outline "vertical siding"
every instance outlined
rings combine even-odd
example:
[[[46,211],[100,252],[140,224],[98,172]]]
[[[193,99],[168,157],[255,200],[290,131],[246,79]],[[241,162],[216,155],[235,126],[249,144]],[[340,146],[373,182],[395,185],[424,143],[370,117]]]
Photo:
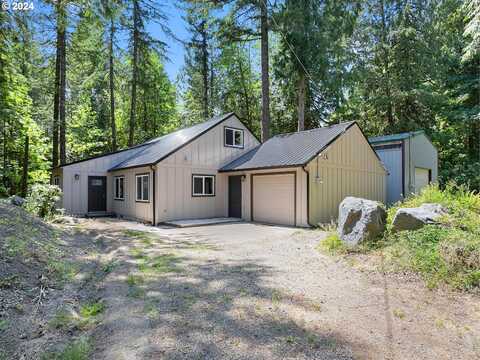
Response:
[[[124,151],[118,153],[105,156],[62,167],[62,171],[63,199],[63,208],[69,213],[83,215],[88,212],[88,176],[107,176],[108,169],[131,156],[143,148],[136,148]],[[113,190],[111,181],[107,178],[107,211],[112,211],[112,196]],[[75,179],[75,175],[78,175],[78,180]]]
[[[306,166],[310,174],[310,220],[312,224],[329,222],[338,218],[338,206],[343,199],[348,196],[355,196],[385,202],[386,198],[386,172],[357,125],[355,125]]]
[[[121,170],[109,173],[108,177],[109,189],[107,198],[111,198],[111,210],[116,214],[129,218],[136,219],[148,222],[152,222],[153,216],[153,171],[148,167],[140,167],[131,169]],[[149,189],[149,202],[136,202],[136,174],[150,174]],[[113,187],[114,176],[124,176],[124,200],[117,200],[113,199],[114,188]]]
[[[228,212],[227,179],[225,175],[218,173],[218,169],[243,153],[258,145],[258,141],[236,117],[232,117],[213,128],[203,135],[159,163],[156,170],[158,179],[157,200],[157,221],[160,222],[178,219],[185,219],[227,216]],[[192,197],[192,174],[202,174],[215,175],[215,197]],[[244,149],[224,147],[224,126],[239,128],[244,130]]]
[[[435,182],[438,180],[438,155],[437,150],[432,144],[427,137],[423,134],[417,134],[410,138],[411,146],[411,156],[410,167],[409,167],[411,176],[410,187],[409,189],[412,193],[415,189],[415,167],[426,169],[430,169],[432,172],[432,181]]]
[[[251,174],[259,174],[272,173],[289,172],[296,171],[296,224],[300,227],[307,227],[309,226],[307,218],[307,190],[306,186],[307,182],[307,174],[300,168],[279,168],[277,169],[263,170],[222,173],[223,183],[225,187],[225,208],[228,212],[228,188],[227,190],[228,182],[228,176],[243,175],[245,176],[242,182],[242,218],[247,221],[251,221]],[[274,207],[276,206],[275,199],[270,199],[270,206]]]

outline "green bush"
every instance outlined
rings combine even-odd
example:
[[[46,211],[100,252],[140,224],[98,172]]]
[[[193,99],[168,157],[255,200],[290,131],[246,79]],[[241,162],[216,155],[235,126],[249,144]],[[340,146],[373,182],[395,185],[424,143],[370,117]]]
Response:
[[[436,286],[440,283],[447,283],[456,288],[469,290],[480,286],[480,195],[467,189],[468,188],[449,183],[444,190],[435,185],[426,188],[418,195],[413,195],[404,201],[397,204],[388,210],[387,230],[381,243],[386,264],[394,269],[410,270],[421,274],[429,286]],[[393,234],[390,229],[393,218],[399,207],[417,207],[424,203],[439,203],[448,210],[448,215],[440,219],[440,223],[436,225],[429,225],[415,231],[404,231]]]
[[[60,199],[62,194],[61,190],[58,186],[52,185],[37,184],[33,186],[26,200],[25,205],[25,209],[31,213],[35,215],[45,219],[49,219],[53,217],[53,216],[59,212],[56,208],[56,204]]]

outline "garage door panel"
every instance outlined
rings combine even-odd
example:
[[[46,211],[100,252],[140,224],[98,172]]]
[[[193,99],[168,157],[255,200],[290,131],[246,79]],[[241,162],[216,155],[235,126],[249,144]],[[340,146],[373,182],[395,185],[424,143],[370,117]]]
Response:
[[[252,196],[253,206],[253,221],[277,224],[288,225],[295,225],[295,174],[290,173],[288,174],[262,175],[253,175],[253,192]]]
[[[429,174],[429,170],[427,169],[415,167],[415,191],[417,194],[420,193],[421,189],[428,185],[430,176]]]

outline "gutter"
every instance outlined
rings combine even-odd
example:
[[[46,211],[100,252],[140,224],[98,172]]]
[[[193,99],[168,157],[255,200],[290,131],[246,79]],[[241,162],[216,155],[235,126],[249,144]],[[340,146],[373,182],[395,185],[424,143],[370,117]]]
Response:
[[[310,222],[310,203],[309,199],[310,195],[310,175],[308,171],[308,170],[305,169],[305,166],[301,167],[301,169],[306,173],[307,179],[307,219],[307,223],[310,227],[314,227]]]

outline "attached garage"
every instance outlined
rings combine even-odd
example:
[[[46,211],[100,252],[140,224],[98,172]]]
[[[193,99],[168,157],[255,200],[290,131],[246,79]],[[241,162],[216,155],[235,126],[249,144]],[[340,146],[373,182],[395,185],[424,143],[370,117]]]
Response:
[[[329,222],[338,218],[338,205],[347,196],[356,196],[386,202],[386,170],[355,121],[326,127],[276,136],[222,167],[219,172],[229,177],[228,184],[234,184],[233,178],[241,178],[241,190],[234,191],[230,189],[228,193],[242,194],[241,202],[241,215],[245,220],[263,223],[306,227]]]
[[[437,150],[428,138],[423,131],[410,132],[376,137],[368,139],[387,169],[389,173],[387,177],[387,204],[392,204],[403,199],[410,194],[419,192],[430,183],[437,181],[438,171],[438,155]]]
[[[296,220],[295,214],[296,204],[296,172],[287,172],[286,173],[264,174],[252,174],[252,197],[251,201],[252,211],[251,217],[253,221],[285,225],[296,226]]]

